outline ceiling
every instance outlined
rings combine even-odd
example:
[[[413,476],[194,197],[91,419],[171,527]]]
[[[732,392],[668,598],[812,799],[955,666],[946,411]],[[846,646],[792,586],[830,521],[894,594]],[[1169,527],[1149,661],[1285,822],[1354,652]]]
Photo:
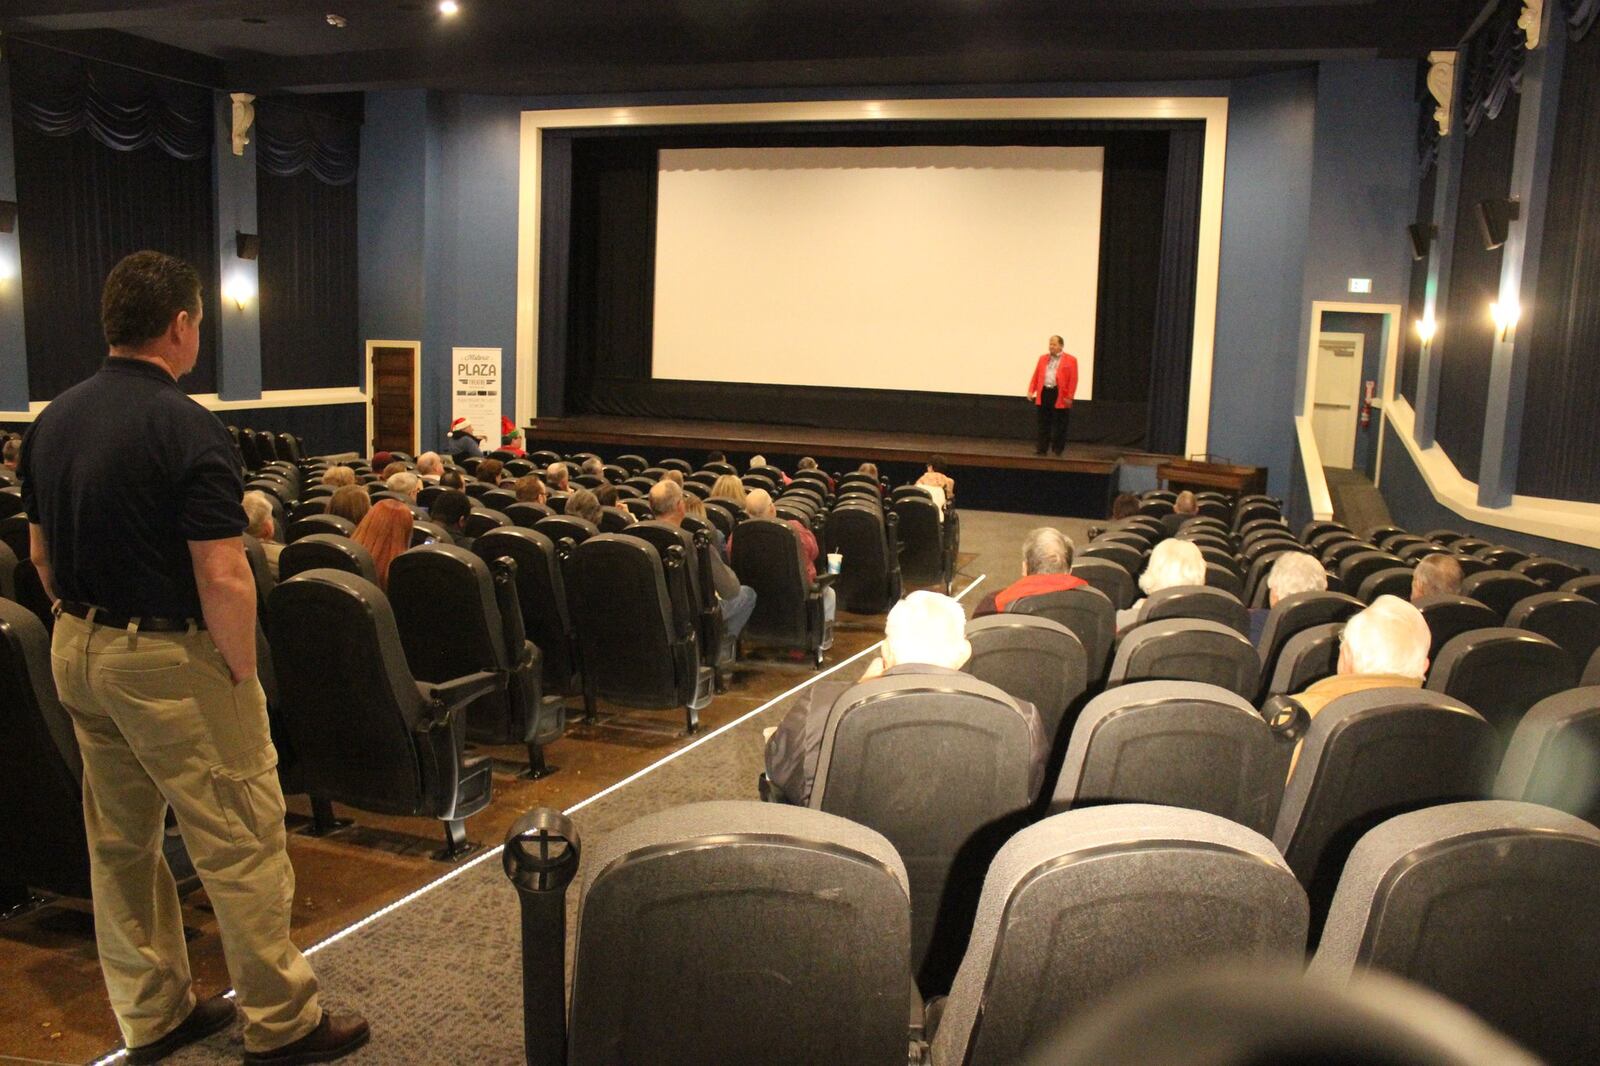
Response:
[[[1012,85],[1085,81],[1166,81],[1229,78],[1301,67],[1322,59],[1415,58],[1457,42],[1486,0],[601,0],[584,4],[546,0],[460,0],[460,14],[448,19],[428,0],[4,0],[0,30],[85,54],[157,69],[222,89],[309,91],[417,87],[474,92],[561,95],[898,86]],[[343,29],[328,24],[330,12],[345,19]]]

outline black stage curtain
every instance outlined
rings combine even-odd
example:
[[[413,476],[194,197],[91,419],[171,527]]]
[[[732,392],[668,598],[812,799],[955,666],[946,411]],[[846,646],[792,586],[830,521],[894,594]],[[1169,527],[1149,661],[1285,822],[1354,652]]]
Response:
[[[1506,1],[1467,47],[1467,90],[1461,127],[1467,136],[1461,173],[1447,307],[1436,342],[1441,350],[1436,438],[1465,478],[1478,480],[1494,334],[1488,306],[1498,298],[1503,249],[1485,250],[1476,218],[1477,202],[1508,196],[1518,117],[1517,97],[1513,91],[1520,68],[1506,58],[1507,49],[1520,55],[1522,36],[1514,23],[1521,4]]]
[[[320,176],[321,170],[309,163],[291,174],[278,175],[264,152],[257,155],[257,212],[260,237],[259,278],[261,309],[262,388],[267,390],[318,388],[359,385],[362,371],[358,318],[357,221],[357,189],[352,168],[347,182],[330,183]],[[313,120],[294,107],[264,100],[256,113],[267,128],[301,125],[314,133]],[[360,127],[319,116],[314,122],[353,136]],[[302,150],[308,161],[325,155],[310,132]]]
[[[1164,202],[1162,243],[1155,262],[1159,264],[1153,320],[1153,332],[1148,421],[1145,449],[1168,454],[1184,454],[1187,426],[1198,249],[1200,198],[1203,173],[1204,131],[1200,126],[1175,130],[1171,133]]]
[[[1600,209],[1600,34],[1591,32],[1569,46],[1561,90],[1538,284],[1539,297],[1531,311],[1533,338],[1525,398],[1517,492],[1529,495],[1600,502],[1600,450],[1595,443],[1595,426],[1600,423]]]
[[[1137,447],[1146,440],[1152,381],[1165,372],[1162,412],[1177,411],[1175,427],[1161,427],[1181,442],[1186,415],[1189,338],[1193,312],[1193,284],[1165,290],[1158,284],[1129,284],[1127,278],[1164,280],[1158,264],[1169,249],[1188,250],[1190,278],[1197,228],[1201,129],[1198,123],[1069,122],[797,124],[778,129],[755,127],[588,130],[547,133],[541,257],[541,410],[554,414],[596,414],[748,421],[765,419],[785,424],[1011,437],[1028,437],[1033,423],[1021,399],[936,393],[653,380],[651,374],[657,150],[667,147],[978,144],[1103,145],[1107,147],[1096,351],[1095,400],[1074,405],[1072,439]],[[1174,153],[1194,170],[1169,180],[1168,154]],[[1161,314],[1183,317],[1181,329],[1160,333]],[[1195,203],[1188,221],[1169,205]],[[1178,130],[1193,140],[1169,142]]]
[[[78,59],[13,41],[10,51],[17,195],[30,400],[46,401],[93,373],[107,353],[98,315],[104,278],[121,257],[147,247],[178,256],[194,265],[203,279],[215,278],[217,260],[212,190],[210,92]],[[202,328],[197,368],[181,383],[191,393],[216,391],[214,329]],[[210,285],[203,287],[204,314],[215,321],[218,295]]]
[[[326,185],[347,185],[355,182],[359,165],[360,99],[357,94],[331,94],[332,99],[319,100],[316,108],[293,98],[263,97],[256,101],[255,138],[258,168],[265,173],[280,177],[291,177],[307,172]],[[354,96],[353,102],[345,103],[344,96]]]
[[[1438,175],[1437,164],[1440,142],[1437,120],[1434,116],[1435,104],[1426,86],[1428,64],[1419,64],[1417,84],[1418,129],[1417,140],[1419,185],[1414,222],[1426,226],[1432,224]],[[1421,339],[1414,326],[1422,318],[1426,303],[1426,290],[1429,268],[1437,252],[1437,242],[1430,241],[1425,256],[1413,259],[1411,271],[1405,321],[1402,325],[1401,358],[1398,390],[1416,408],[1421,348]]]

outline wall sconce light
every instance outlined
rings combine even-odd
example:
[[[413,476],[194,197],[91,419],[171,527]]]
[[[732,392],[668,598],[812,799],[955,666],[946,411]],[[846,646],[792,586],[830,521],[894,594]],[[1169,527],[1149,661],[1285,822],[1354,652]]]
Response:
[[[1416,332],[1424,345],[1431,343],[1437,332],[1438,322],[1431,316],[1418,319],[1415,324]]]
[[[1520,317],[1521,308],[1515,301],[1503,303],[1495,302],[1490,304],[1490,315],[1496,327],[1498,341],[1504,343],[1510,341]]]
[[[0,252],[0,286],[4,286],[16,277],[17,273],[16,266],[11,257],[3,252]]]
[[[249,279],[238,273],[230,277],[223,286],[222,293],[225,297],[233,302],[239,310],[243,310],[255,294],[255,287]]]

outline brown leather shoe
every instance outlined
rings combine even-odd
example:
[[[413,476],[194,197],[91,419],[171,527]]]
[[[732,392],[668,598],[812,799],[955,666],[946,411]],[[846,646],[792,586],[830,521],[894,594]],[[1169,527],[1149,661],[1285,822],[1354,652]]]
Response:
[[[149,1044],[128,1048],[126,1062],[133,1064],[147,1064],[159,1062],[180,1049],[229,1027],[236,1018],[236,1008],[232,1001],[220,995],[199,1002],[180,1024],[160,1039]]]
[[[318,1025],[307,1035],[287,1045],[266,1052],[246,1052],[243,1060],[248,1063],[270,1064],[277,1066],[334,1061],[363,1046],[369,1040],[370,1030],[366,1019],[353,1013],[334,1015],[324,1011]]]

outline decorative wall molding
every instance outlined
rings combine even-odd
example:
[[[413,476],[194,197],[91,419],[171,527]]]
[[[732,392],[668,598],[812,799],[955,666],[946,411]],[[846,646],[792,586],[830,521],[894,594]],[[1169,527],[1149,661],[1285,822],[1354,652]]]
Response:
[[[242,156],[246,145],[250,143],[248,133],[255,119],[254,102],[256,98],[254,94],[246,93],[230,93],[232,104],[232,151],[235,156]]]
[[[1451,49],[1429,52],[1428,59],[1430,65],[1426,80],[1427,89],[1437,103],[1434,113],[1434,120],[1441,137],[1450,136],[1457,53]]]

